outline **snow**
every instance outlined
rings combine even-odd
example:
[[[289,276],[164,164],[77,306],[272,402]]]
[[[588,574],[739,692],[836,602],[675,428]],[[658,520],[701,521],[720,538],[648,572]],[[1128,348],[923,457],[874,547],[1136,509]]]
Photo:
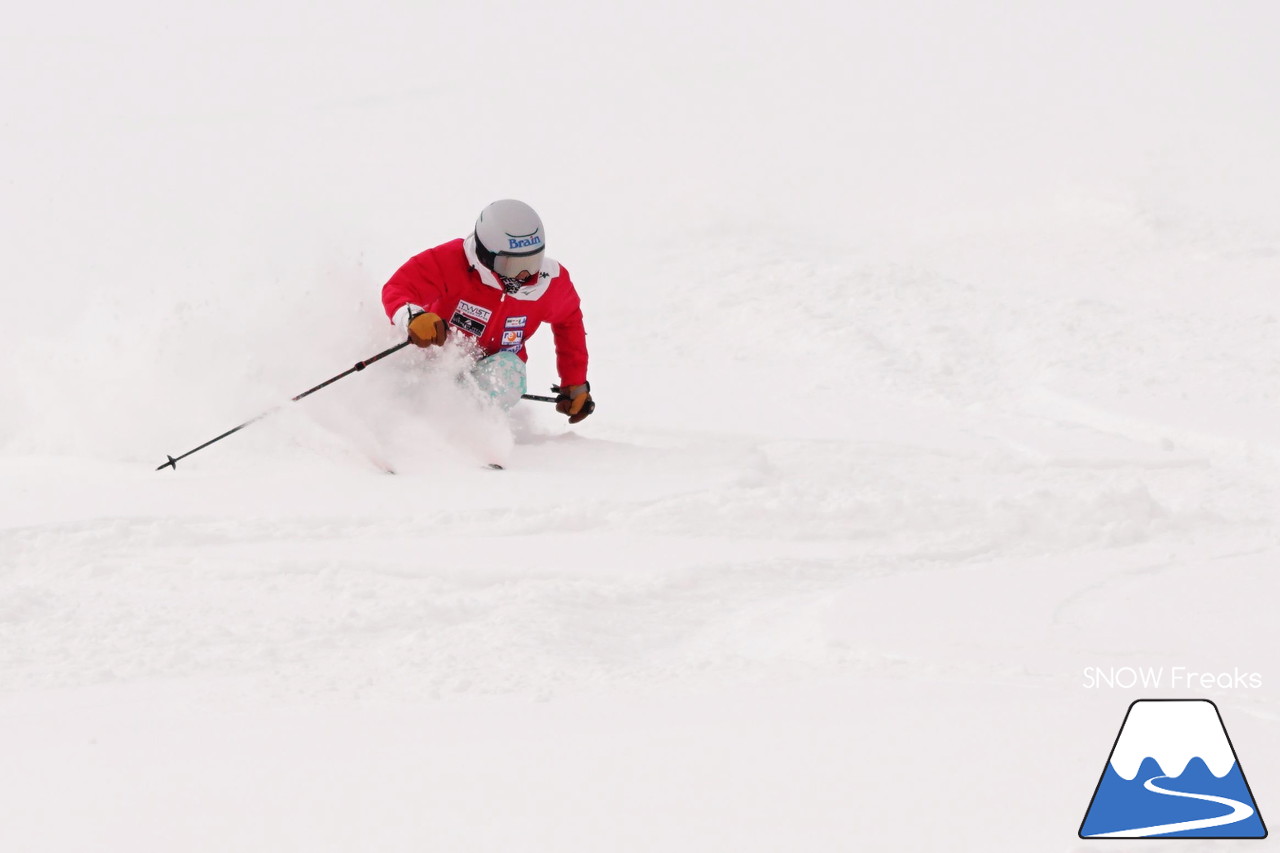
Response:
[[[540,5],[280,2],[187,9],[129,0],[108,6],[26,7],[9,15],[0,38],[0,796],[0,847],[6,850],[1083,850],[1076,832],[1130,702],[1143,697],[1216,701],[1264,819],[1280,786],[1274,614],[1280,499],[1276,282],[1280,275],[1277,7],[1267,3],[936,4],[915,2],[728,4],[711,0],[618,9],[559,0]],[[533,203],[585,300],[597,414],[571,429],[544,404],[524,403],[510,421],[476,406],[442,374],[456,355],[402,351],[157,474],[154,467],[398,342],[378,302],[379,286],[411,253],[464,234],[483,205],[505,196]],[[1088,689],[1086,666],[1260,673],[1261,687]],[[531,343],[530,391],[556,382],[549,331]]]
[[[1147,702],[1139,701],[1130,709],[1109,763],[1122,778],[1131,781],[1138,775],[1142,761],[1148,757],[1155,758],[1165,776],[1179,777],[1193,758],[1201,757],[1215,777],[1222,778],[1236,765],[1235,756],[1218,714],[1211,703],[1202,701]]]

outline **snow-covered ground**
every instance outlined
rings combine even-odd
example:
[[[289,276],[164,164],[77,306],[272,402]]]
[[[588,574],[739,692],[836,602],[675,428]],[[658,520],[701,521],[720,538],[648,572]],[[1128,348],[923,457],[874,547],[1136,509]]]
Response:
[[[192,11],[128,0],[120,5],[15,10],[0,37],[0,849],[7,851],[696,850],[1089,850],[1075,835],[1129,702],[1144,697],[1210,698],[1217,702],[1265,821],[1280,804],[1280,660],[1273,615],[1280,558],[1280,216],[1279,9],[1273,4],[1085,4],[793,3],[743,7],[712,0],[617,10],[591,4],[262,3]],[[483,204],[510,195],[533,203],[585,300],[597,414],[571,429],[543,403],[524,403],[509,421],[473,407],[422,352],[405,350],[158,474],[154,467],[398,341],[377,300],[380,285],[409,254],[464,233]],[[1162,667],[1160,687],[1096,687],[1091,668]],[[557,381],[548,330],[531,343],[531,392]],[[1174,669],[1259,676],[1208,687],[1171,682]],[[1179,851],[1227,849],[1231,842],[1165,842]]]

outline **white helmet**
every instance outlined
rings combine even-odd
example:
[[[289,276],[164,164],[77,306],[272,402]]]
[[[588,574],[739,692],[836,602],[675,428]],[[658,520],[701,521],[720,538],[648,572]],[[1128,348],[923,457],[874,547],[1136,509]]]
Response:
[[[540,216],[528,205],[518,200],[506,199],[493,202],[484,209],[477,220],[474,233],[477,255],[480,261],[508,284],[526,284],[536,279],[540,271],[545,249],[545,234]]]

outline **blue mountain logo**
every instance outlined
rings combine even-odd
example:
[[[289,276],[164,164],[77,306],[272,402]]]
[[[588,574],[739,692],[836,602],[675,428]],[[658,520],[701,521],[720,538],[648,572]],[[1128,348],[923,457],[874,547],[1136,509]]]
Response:
[[[1261,839],[1267,837],[1266,829],[1216,705],[1209,700],[1138,700],[1131,704],[1078,834],[1082,838],[1168,838]]]

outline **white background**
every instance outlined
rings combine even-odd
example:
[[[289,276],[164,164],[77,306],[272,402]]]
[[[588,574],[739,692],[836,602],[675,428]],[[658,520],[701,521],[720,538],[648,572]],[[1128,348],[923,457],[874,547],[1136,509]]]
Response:
[[[0,842],[4,850],[1083,850],[1075,833],[1134,691],[1084,689],[1085,666],[1172,666],[1262,673],[1263,688],[1199,693],[1218,702],[1265,820],[1280,795],[1276,684],[1277,453],[1280,15],[1272,2],[660,3],[622,9],[587,3],[231,3],[197,9],[127,1],[6,8],[0,44]],[[509,423],[475,409],[421,353],[404,351],[159,474],[159,464],[396,342],[378,301],[379,286],[412,253],[466,233],[483,205],[505,196],[533,203],[584,299],[598,413],[571,430],[543,404],[524,403]],[[548,331],[531,344],[530,391],[557,381]]]

